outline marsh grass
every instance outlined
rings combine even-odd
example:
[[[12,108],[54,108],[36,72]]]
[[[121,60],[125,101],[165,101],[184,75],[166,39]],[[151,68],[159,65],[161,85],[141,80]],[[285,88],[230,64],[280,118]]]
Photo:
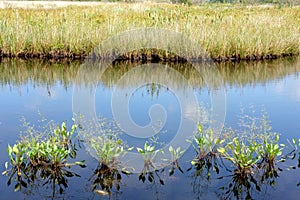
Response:
[[[188,6],[180,5],[147,3],[143,4],[121,4],[117,3],[91,7],[71,7],[48,10],[44,9],[0,9],[0,53],[2,57],[9,57],[16,56],[21,57],[58,58],[62,57],[73,58],[81,58],[87,55],[102,42],[122,32],[142,27],[155,28],[162,28],[180,32],[194,41],[210,56],[217,60],[262,59],[274,58],[285,55],[300,54],[300,18],[299,7],[283,7],[279,10],[277,6],[254,6],[211,4]],[[119,46],[121,50],[126,50],[128,46]],[[143,49],[144,44],[140,44],[141,48],[136,50]],[[207,55],[197,55],[202,58]],[[169,57],[166,54],[162,56]]]

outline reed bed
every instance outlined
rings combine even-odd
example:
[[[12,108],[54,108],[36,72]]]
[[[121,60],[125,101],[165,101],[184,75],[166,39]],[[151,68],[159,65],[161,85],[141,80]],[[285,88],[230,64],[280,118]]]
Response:
[[[217,60],[261,59],[274,58],[281,56],[300,54],[300,16],[299,7],[284,7],[280,9],[276,6],[250,6],[223,4],[211,4],[188,6],[180,5],[147,3],[141,4],[131,4],[116,3],[90,7],[71,7],[55,9],[0,9],[0,57],[20,57],[59,58],[63,57],[72,58],[82,58],[86,56],[96,47],[104,41],[122,32],[143,27],[152,28],[162,28],[182,33],[196,43],[207,55],[198,55],[199,57],[210,56]],[[162,57],[169,57],[164,51],[158,51],[158,55],[162,52]],[[128,46],[119,46],[121,50],[127,50]],[[145,44],[141,43],[138,50],[143,49]],[[125,58],[130,56],[125,53]],[[125,40],[122,44],[126,44]]]

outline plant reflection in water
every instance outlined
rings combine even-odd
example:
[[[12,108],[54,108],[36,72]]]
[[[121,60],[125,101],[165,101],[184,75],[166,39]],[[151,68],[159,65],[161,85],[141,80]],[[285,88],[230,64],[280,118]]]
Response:
[[[39,127],[39,130],[32,126],[24,120],[25,136],[21,136],[21,140],[12,146],[8,145],[7,152],[10,159],[10,163],[6,162],[6,170],[2,173],[10,177],[9,178],[7,184],[10,185],[14,179],[17,182],[14,187],[14,191],[22,190],[22,188],[28,188],[29,184],[32,188],[36,182],[41,183],[43,186],[50,185],[52,190],[52,197],[54,198],[56,191],[56,186],[59,186],[59,192],[61,195],[68,186],[68,178],[75,176],[80,177],[78,174],[70,170],[72,166],[76,165],[85,168],[84,161],[78,161],[70,162],[69,158],[76,159],[76,143],[73,142],[74,138],[74,134],[77,128],[77,125],[72,125],[71,130],[67,130],[67,124],[64,122],[59,126],[52,121],[46,122],[44,127]],[[45,119],[41,120],[44,124]]]

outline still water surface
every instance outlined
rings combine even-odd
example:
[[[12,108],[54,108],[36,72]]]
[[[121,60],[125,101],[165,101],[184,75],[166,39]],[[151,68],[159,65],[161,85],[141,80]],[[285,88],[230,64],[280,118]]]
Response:
[[[131,117],[135,124],[141,127],[147,126],[151,121],[148,111],[158,104],[166,119],[159,122],[158,139],[164,142],[170,142],[179,128],[182,118],[193,119],[196,108],[192,104],[183,111],[179,107],[183,105],[178,96],[188,97],[192,93],[196,98],[198,103],[209,107],[214,104],[215,108],[225,112],[224,125],[237,128],[242,108],[246,111],[258,113],[263,109],[267,111],[273,130],[281,134],[280,142],[287,143],[286,139],[299,138],[300,126],[300,77],[300,58],[287,59],[264,62],[242,63],[237,64],[229,63],[210,66],[206,64],[199,64],[198,71],[191,65],[175,64],[162,64],[158,67],[147,65],[123,63],[112,65],[105,63],[97,63],[97,67],[93,66],[83,66],[80,62],[64,63],[52,63],[37,61],[4,60],[0,64],[0,168],[1,172],[5,170],[4,164],[8,159],[6,152],[7,144],[13,144],[18,140],[22,125],[20,118],[24,116],[29,122],[36,123],[40,118],[39,112],[45,117],[60,123],[65,120],[70,123],[73,116],[74,106],[74,97],[80,102],[81,97],[74,95],[77,88],[84,88],[92,98],[82,97],[81,104],[88,100],[88,106],[94,105],[96,115],[111,120],[115,120],[112,105],[112,98],[120,98],[128,101],[127,106]],[[216,179],[221,176],[213,173],[209,182],[205,176],[199,176],[194,169],[187,171],[190,166],[189,162],[194,156],[193,148],[189,148],[180,160],[180,165],[184,172],[175,171],[174,175],[168,177],[168,172],[163,172],[159,175],[164,181],[164,185],[160,184],[158,179],[153,183],[139,181],[138,174],[123,175],[119,192],[114,188],[110,197],[99,195],[91,191],[91,182],[90,178],[97,166],[97,160],[83,148],[79,149],[78,160],[86,160],[87,168],[72,168],[82,177],[73,177],[69,179],[68,186],[63,194],[56,194],[55,198],[60,199],[184,199],[223,199],[227,197],[226,191],[219,189],[228,186],[230,178]],[[276,180],[276,187],[265,185],[260,192],[252,189],[251,194],[254,199],[297,199],[300,194],[300,188],[296,186],[300,179],[300,172],[298,168],[291,171],[283,170]],[[52,192],[51,187],[37,183],[32,188],[14,192],[13,184],[7,187],[8,176],[0,176],[0,199],[51,199]],[[138,137],[123,136],[129,145],[142,146],[145,140]],[[221,99],[216,103],[212,102],[218,95]],[[283,163],[281,167],[291,164],[296,163]],[[229,174],[222,168],[222,173]]]

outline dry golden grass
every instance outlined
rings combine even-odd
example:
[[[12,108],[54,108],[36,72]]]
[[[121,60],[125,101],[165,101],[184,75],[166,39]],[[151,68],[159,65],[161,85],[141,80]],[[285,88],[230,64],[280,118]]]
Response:
[[[163,28],[180,32],[194,40],[213,58],[225,59],[230,57],[254,59],[267,58],[268,55],[300,54],[300,14],[299,7],[284,7],[280,9],[276,6],[272,7],[232,5],[210,4],[189,6],[166,4],[125,4],[119,3],[117,4],[104,4],[100,6],[88,7],[71,7],[55,9],[0,9],[0,48],[3,56],[16,55],[22,56],[29,55],[41,56],[62,55],[69,57],[76,55],[87,55],[91,50],[110,37],[127,30],[145,27]]]

